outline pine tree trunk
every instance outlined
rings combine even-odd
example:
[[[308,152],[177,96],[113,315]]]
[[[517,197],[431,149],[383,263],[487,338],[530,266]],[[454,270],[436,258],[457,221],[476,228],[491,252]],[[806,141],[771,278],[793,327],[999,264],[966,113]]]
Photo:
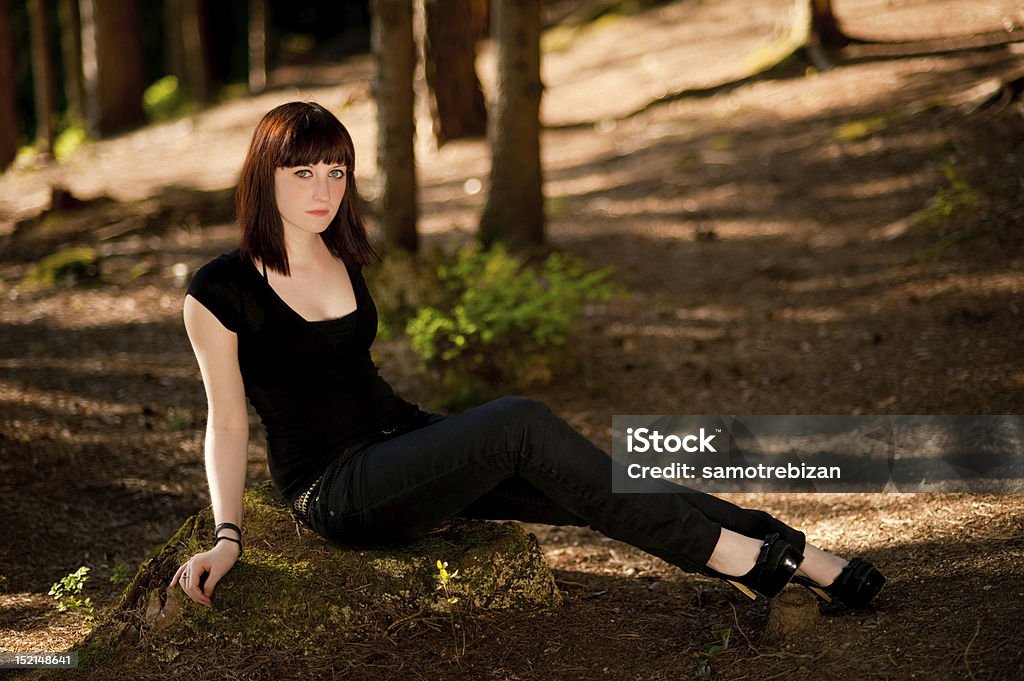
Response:
[[[135,0],[80,0],[82,31],[83,71],[85,85],[87,118],[90,133],[97,138],[129,128],[143,122],[142,97],[144,82],[138,13]]]
[[[486,33],[486,3],[481,0],[423,0],[425,21],[424,44],[426,82],[429,87],[429,100],[434,136],[439,147],[448,140],[485,135],[487,118],[485,103],[475,68],[476,44]]]
[[[844,47],[850,43],[848,36],[843,32],[833,11],[831,0],[809,0],[811,12],[812,31],[811,40],[816,40],[823,48],[832,49]]]
[[[55,100],[55,84],[54,69],[49,28],[49,17],[46,0],[30,0],[27,5],[30,27],[31,57],[34,92],[34,102],[36,114],[36,138],[35,145],[38,151],[45,154],[52,153],[57,118]]]
[[[80,122],[85,120],[85,100],[82,66],[81,26],[78,0],[59,0],[58,9],[61,34],[61,43],[64,68],[64,88],[68,114],[71,119]]]
[[[201,0],[166,0],[165,36],[170,72],[178,78],[181,85],[191,98],[202,103],[208,102],[212,94],[211,62],[205,3]]]
[[[6,168],[17,154],[19,138],[19,123],[16,92],[15,52],[11,27],[11,15],[10,0],[0,0],[0,171]]]
[[[499,240],[516,249],[544,243],[544,214],[543,205],[539,110],[543,87],[540,78],[540,0],[495,0],[492,7],[493,35],[497,43],[498,72],[496,100],[490,122],[489,134],[492,150],[492,162],[489,193],[480,226],[480,239],[486,246]]]
[[[249,64],[248,75],[249,89],[251,93],[261,93],[267,86],[267,49],[266,45],[267,25],[267,0],[249,0],[248,7],[248,46]]]
[[[415,44],[413,38],[411,0],[372,0],[372,45],[377,70],[373,85],[374,97],[377,103],[377,120],[378,126],[377,157],[380,186],[378,202],[378,215],[386,244],[412,252],[418,249],[417,220],[417,193],[414,148],[414,110],[413,75],[415,64]]]

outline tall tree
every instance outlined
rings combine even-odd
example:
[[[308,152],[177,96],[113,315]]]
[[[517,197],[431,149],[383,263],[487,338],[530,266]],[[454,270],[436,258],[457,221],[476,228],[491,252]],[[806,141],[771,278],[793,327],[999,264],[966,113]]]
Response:
[[[56,131],[57,116],[55,97],[55,77],[49,26],[49,13],[45,0],[30,0],[27,5],[30,27],[31,58],[34,92],[34,103],[36,115],[36,147],[38,151],[48,154],[52,152]]]
[[[487,118],[485,103],[475,66],[477,44],[487,33],[487,0],[423,0],[424,20],[423,42],[424,62],[433,132],[439,147],[448,140],[485,135]]]
[[[486,246],[499,240],[516,249],[544,243],[544,222],[539,111],[543,87],[540,77],[540,0],[495,0],[492,6],[492,35],[497,42],[497,97],[489,124],[492,158],[489,192],[480,225],[480,239]]]
[[[377,160],[380,177],[380,191],[378,197],[378,213],[386,244],[413,252],[418,249],[417,220],[418,214],[414,146],[414,104],[413,81],[416,54],[412,28],[413,17],[411,0],[372,0],[371,8],[372,14],[371,42],[376,68],[373,91],[377,106]]]
[[[82,59],[81,26],[78,0],[59,0],[58,8],[61,36],[61,44],[64,69],[64,88],[68,114],[74,120],[81,122],[85,120],[85,96],[82,69]]]
[[[144,81],[138,10],[135,0],[80,0],[82,35],[83,72],[85,85],[87,122],[91,135],[99,137],[137,125],[143,121],[142,100]]]
[[[809,2],[811,19],[811,41],[815,41],[826,49],[833,49],[843,47],[850,43],[850,39],[842,30],[833,10],[832,0],[797,0],[805,3]]]
[[[261,93],[267,86],[267,0],[249,0],[248,7],[248,52],[249,60],[248,77],[249,89],[251,93]]]
[[[206,6],[205,0],[165,0],[165,36],[170,73],[178,77],[179,83],[190,97],[200,102],[208,102],[212,94],[211,57]]]
[[[15,157],[18,149],[19,125],[16,90],[15,52],[11,24],[10,0],[0,0],[0,170],[5,169]]]

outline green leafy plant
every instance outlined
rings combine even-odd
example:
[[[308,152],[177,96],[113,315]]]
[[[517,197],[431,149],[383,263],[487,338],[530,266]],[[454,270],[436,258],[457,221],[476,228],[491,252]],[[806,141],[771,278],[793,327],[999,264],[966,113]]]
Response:
[[[565,350],[573,325],[588,302],[608,299],[618,291],[609,281],[611,267],[589,272],[580,260],[561,253],[551,253],[538,270],[527,265],[498,244],[488,250],[477,248],[461,251],[452,263],[439,266],[436,272],[446,300],[444,308],[431,305],[420,306],[405,328],[424,366],[440,375],[449,405],[474,401],[499,386],[523,389],[550,381],[562,370],[572,366],[574,358]]]
[[[74,124],[61,131],[54,142],[53,155],[58,162],[64,162],[83,144],[91,139],[82,124]]]
[[[938,190],[929,202],[927,207],[914,213],[912,217],[913,223],[916,227],[934,231],[937,241],[923,255],[928,258],[937,255],[950,246],[974,236],[976,232],[975,224],[965,224],[963,218],[977,211],[983,203],[983,197],[960,172],[952,160],[943,164],[943,173],[946,179],[946,185]]]
[[[57,582],[53,584],[48,594],[56,600],[56,607],[59,612],[65,612],[72,610],[84,612],[89,619],[94,618],[94,610],[91,598],[82,598],[81,593],[84,586],[88,579],[89,566],[82,566],[75,572],[67,575]]]
[[[462,626],[461,612],[457,611],[455,606],[459,601],[458,597],[453,595],[450,588],[451,583],[458,575],[458,570],[448,571],[448,562],[437,559],[436,564],[438,571],[434,578],[438,583],[436,589],[442,592],[443,602],[447,605],[454,644],[454,654],[457,659],[465,653],[465,632]]]
[[[148,119],[152,122],[169,120],[189,113],[196,106],[188,98],[177,77],[172,75],[168,75],[156,81],[146,88],[143,94],[143,107]]]
[[[109,579],[110,582],[115,585],[119,585],[125,583],[129,578],[129,566],[124,563],[120,563],[115,566],[114,570]]]
[[[35,264],[21,280],[20,286],[28,289],[48,287],[58,284],[71,286],[100,277],[100,260],[95,248],[87,247],[77,247],[62,250],[45,257]]]
[[[721,628],[712,630],[713,642],[709,644],[706,650],[706,654],[710,657],[715,657],[724,653],[728,650],[731,633],[731,628]]]

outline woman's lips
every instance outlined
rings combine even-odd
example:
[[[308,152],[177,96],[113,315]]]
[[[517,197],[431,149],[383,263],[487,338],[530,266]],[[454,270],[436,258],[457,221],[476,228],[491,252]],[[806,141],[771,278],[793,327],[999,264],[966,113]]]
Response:
[[[323,216],[328,214],[328,210],[324,209],[320,209],[316,210],[305,211],[309,214],[317,216]]]

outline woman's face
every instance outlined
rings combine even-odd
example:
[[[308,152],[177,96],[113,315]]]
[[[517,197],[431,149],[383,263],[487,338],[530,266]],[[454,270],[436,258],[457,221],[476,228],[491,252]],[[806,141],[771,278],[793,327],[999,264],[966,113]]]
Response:
[[[286,230],[297,230],[319,234],[327,228],[335,216],[345,193],[347,182],[347,168],[343,165],[320,163],[315,165],[275,168],[275,199]]]

